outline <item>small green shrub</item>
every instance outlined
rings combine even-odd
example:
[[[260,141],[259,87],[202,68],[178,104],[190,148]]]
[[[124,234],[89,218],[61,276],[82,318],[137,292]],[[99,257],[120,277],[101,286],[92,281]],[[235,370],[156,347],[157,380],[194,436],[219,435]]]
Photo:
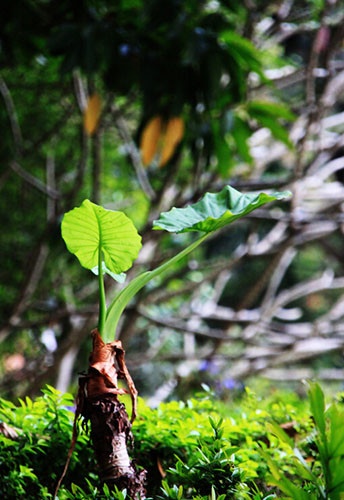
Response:
[[[50,499],[56,483],[63,469],[71,439],[74,414],[72,410],[74,405],[73,398],[70,394],[62,394],[49,386],[43,390],[43,396],[33,401],[28,397],[24,400],[19,400],[19,405],[0,399],[0,419],[13,428],[18,434],[17,439],[10,439],[0,434],[0,499],[20,499],[31,500]],[[81,434],[76,447],[76,451],[72,458],[66,481],[68,485],[73,481],[85,485],[85,471],[94,472],[92,452],[88,444],[88,439],[85,434]]]
[[[271,494],[272,486],[265,481],[270,471],[266,460],[261,453],[261,444],[267,443],[268,452],[272,459],[281,462],[287,472],[293,461],[293,450],[287,450],[285,446],[279,448],[276,438],[269,433],[268,423],[292,424],[299,428],[299,433],[307,434],[311,423],[307,409],[308,405],[293,393],[275,394],[268,398],[260,399],[247,388],[243,397],[235,402],[225,405],[215,400],[208,392],[195,399],[191,399],[187,402],[177,401],[161,404],[156,410],[148,409],[141,400],[139,410],[140,418],[135,424],[136,443],[135,448],[139,456],[138,461],[148,469],[148,478],[152,479],[149,489],[154,499],[161,493],[157,462],[166,472],[165,484],[176,486],[175,491],[168,496],[165,491],[163,498],[175,498],[179,486],[183,486],[183,498],[209,498],[213,487],[215,494],[228,494],[224,498],[244,499],[249,498],[262,499]]]
[[[187,492],[184,498],[195,498],[196,494],[200,495],[199,498],[213,494],[220,494],[223,500],[229,500],[235,496],[239,499],[239,493],[247,489],[242,482],[242,472],[238,467],[234,465],[233,455],[237,451],[237,447],[232,447],[228,439],[223,436],[222,420],[215,422],[210,416],[209,420],[213,430],[213,436],[205,436],[195,448],[189,459],[184,462],[179,458],[175,467],[169,470],[169,476],[173,482],[184,486]],[[242,498],[247,497],[243,494]]]
[[[340,500],[344,493],[344,411],[341,398],[326,406],[324,394],[319,385],[311,383],[308,401],[299,398],[294,393],[276,392],[268,397],[260,398],[249,390],[239,399],[228,404],[217,402],[209,392],[186,402],[171,402],[162,404],[156,409],[149,408],[140,400],[138,417],[133,426],[135,440],[134,459],[148,470],[147,497],[151,499],[202,500],[268,500],[279,498],[295,500],[312,499]],[[33,401],[28,398],[17,405],[5,400],[0,400],[0,419],[16,431],[17,438],[6,437],[0,433],[0,498],[7,500],[27,499],[32,500],[51,499],[57,481],[63,469],[70,444],[74,416],[72,395],[60,393],[51,387],[45,387],[42,396]],[[125,491],[111,491],[99,487],[93,452],[87,433],[80,425],[78,441],[68,471],[58,495],[58,500],[129,500]]]
[[[262,455],[268,463],[271,471],[271,477],[269,481],[277,486],[284,494],[286,498],[294,500],[318,500],[322,499],[329,500],[340,500],[344,498],[344,409],[336,402],[326,406],[324,393],[319,385],[311,382],[309,390],[309,399],[312,423],[312,427],[304,440],[297,444],[280,428],[275,425],[270,425],[270,430],[277,438],[279,447],[288,450],[293,459],[293,465],[287,476],[279,463],[272,459],[265,449],[261,451]]]

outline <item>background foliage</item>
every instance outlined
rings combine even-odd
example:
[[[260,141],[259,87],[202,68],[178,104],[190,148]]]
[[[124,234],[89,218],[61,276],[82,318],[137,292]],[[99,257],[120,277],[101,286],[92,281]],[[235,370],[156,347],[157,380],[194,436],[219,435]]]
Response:
[[[133,219],[143,238],[143,248],[131,274],[157,265],[192,239],[191,235],[170,236],[151,231],[152,222],[161,211],[195,202],[205,191],[218,191],[227,183],[243,191],[292,190],[292,202],[271,205],[224,230],[168,274],[145,288],[129,308],[118,333],[126,349],[129,367],[140,391],[154,405],[172,395],[184,395],[205,381],[222,397],[258,373],[275,380],[316,375],[327,379],[342,378],[343,318],[343,122],[343,7],[339,1],[265,2],[192,1],[165,0],[163,10],[158,0],[107,1],[85,0],[81,2],[6,0],[0,22],[0,121],[2,133],[0,190],[1,252],[0,289],[1,391],[9,397],[36,394],[46,381],[65,391],[87,364],[89,331],[95,326],[97,313],[96,283],[65,250],[60,233],[61,215],[86,199],[123,212]],[[167,143],[167,125],[177,119],[180,140],[174,137],[169,160],[159,167],[159,156],[145,165],[141,139],[151,119],[158,117],[166,129],[154,129],[155,140]],[[121,285],[107,282],[110,294],[119,290]]]

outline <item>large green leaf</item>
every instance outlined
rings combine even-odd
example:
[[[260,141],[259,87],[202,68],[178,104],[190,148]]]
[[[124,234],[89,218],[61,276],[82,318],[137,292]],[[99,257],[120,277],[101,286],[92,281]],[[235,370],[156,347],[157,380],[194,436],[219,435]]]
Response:
[[[119,274],[129,269],[136,258],[141,247],[141,238],[131,220],[123,212],[108,210],[95,204],[88,200],[84,200],[81,206],[73,209],[65,214],[62,223],[62,236],[70,252],[76,255],[82,266],[88,269],[95,269],[99,264],[99,254],[105,265],[104,269],[116,274]]]
[[[215,194],[211,193],[206,193],[202,199],[198,202],[185,208],[172,208],[169,212],[165,212],[160,215],[159,219],[153,222],[153,229],[162,229],[172,232],[179,233],[193,231],[201,231],[207,233],[212,232],[248,214],[263,205],[272,201],[284,199],[290,196],[290,192],[286,191],[269,194],[263,193],[249,193],[243,194],[230,186],[226,186],[221,192]]]

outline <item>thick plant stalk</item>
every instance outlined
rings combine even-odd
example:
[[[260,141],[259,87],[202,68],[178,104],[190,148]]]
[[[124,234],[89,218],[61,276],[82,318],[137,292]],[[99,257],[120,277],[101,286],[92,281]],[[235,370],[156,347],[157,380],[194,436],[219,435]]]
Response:
[[[126,489],[127,493],[131,499],[138,499],[142,500],[146,498],[144,484],[146,471],[137,471],[130,459],[127,447],[132,441],[131,424],[123,404],[119,402],[115,395],[97,397],[93,400],[87,399],[84,416],[91,421],[91,436],[95,453],[99,468],[99,474],[101,482],[107,484],[111,490],[115,485],[119,490]]]
[[[107,484],[110,489],[116,487],[120,490],[126,490],[129,498],[133,500],[145,500],[145,485],[146,471],[136,469],[129,456],[128,447],[134,442],[131,430],[132,423],[136,416],[137,400],[137,391],[126,366],[124,358],[125,353],[120,340],[105,344],[100,336],[98,330],[92,330],[93,348],[90,357],[90,362],[87,374],[80,377],[72,440],[64,470],[55,490],[55,498],[68,467],[70,459],[74,449],[77,437],[77,421],[80,416],[91,423],[91,437],[99,469],[99,474],[102,484]],[[118,400],[118,396],[129,392],[132,400],[132,416],[130,421],[123,403]],[[128,386],[129,391],[118,387],[118,379],[125,379]]]
[[[145,470],[138,471],[130,459],[128,452],[128,447],[132,442],[131,425],[136,416],[137,398],[137,391],[126,366],[124,358],[125,353],[120,340],[105,344],[95,329],[92,333],[93,339],[93,349],[91,354],[88,374],[79,378],[78,411],[84,418],[91,423],[91,437],[99,469],[100,480],[111,488],[115,486],[121,490],[126,489],[128,495],[131,499],[142,500],[146,499],[144,483],[146,474]],[[118,400],[118,395],[124,394],[129,391],[118,387],[118,379],[125,379],[132,399],[132,416],[130,421],[123,403]]]

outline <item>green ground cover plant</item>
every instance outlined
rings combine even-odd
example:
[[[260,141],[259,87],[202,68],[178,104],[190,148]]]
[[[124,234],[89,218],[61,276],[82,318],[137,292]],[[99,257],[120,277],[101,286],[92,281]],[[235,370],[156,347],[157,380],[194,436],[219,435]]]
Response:
[[[155,409],[150,408],[140,398],[136,424],[133,429],[135,444],[133,451],[134,458],[148,470],[147,499],[214,500],[238,499],[269,500],[273,498],[296,499],[319,499],[339,500],[344,494],[344,431],[342,425],[344,414],[342,394],[326,399],[323,390],[316,382],[307,385],[307,397],[302,397],[291,391],[274,391],[259,396],[248,388],[237,398],[225,403],[218,401],[208,389],[186,401],[173,401],[161,404]],[[27,398],[15,404],[3,399],[0,403],[1,432],[0,437],[0,497],[6,500],[25,498],[29,500],[52,499],[57,476],[64,466],[65,450],[71,439],[74,416],[73,397],[69,394],[62,394],[47,385],[42,395],[34,400]],[[112,491],[106,486],[99,488],[97,471],[93,463],[87,430],[80,428],[80,435],[64,482],[58,494],[58,500],[77,499],[130,499],[125,491]]]

